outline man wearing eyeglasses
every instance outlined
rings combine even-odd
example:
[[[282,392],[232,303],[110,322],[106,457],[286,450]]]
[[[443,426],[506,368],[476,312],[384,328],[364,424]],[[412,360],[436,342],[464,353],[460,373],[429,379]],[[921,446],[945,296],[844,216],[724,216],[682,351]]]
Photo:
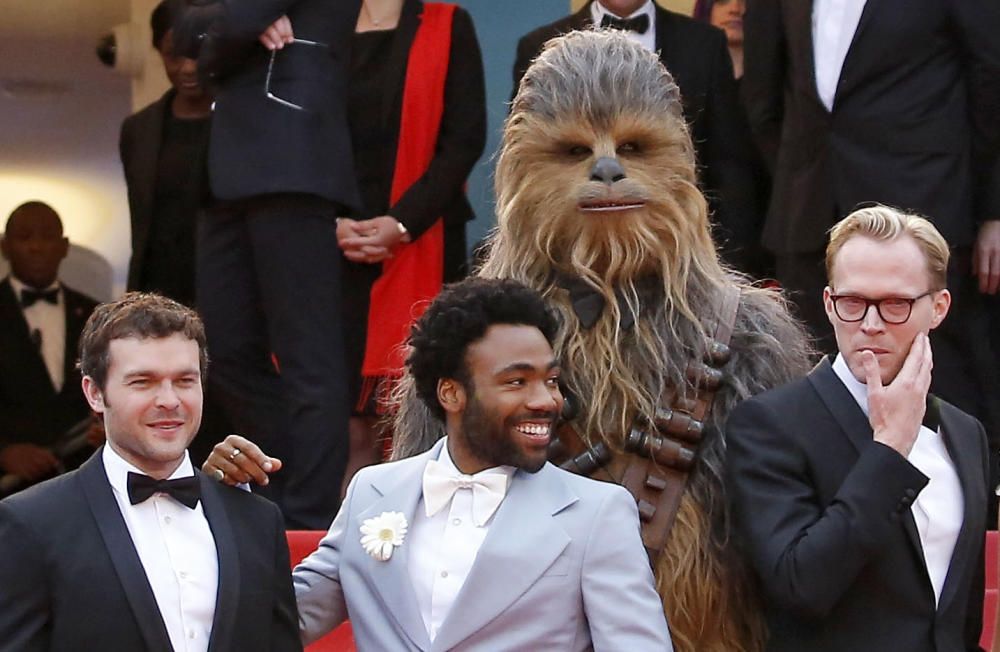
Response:
[[[988,471],[985,431],[976,419],[927,393],[934,364],[928,334],[946,318],[952,299],[945,283],[949,252],[947,243],[929,221],[881,205],[855,211],[832,229],[825,256],[828,282],[822,297],[840,350],[834,359],[824,359],[807,377],[745,401],[733,411],[726,428],[729,449],[727,475],[742,548],[761,583],[770,634],[768,651],[908,651],[978,650],[983,608],[983,554]]]

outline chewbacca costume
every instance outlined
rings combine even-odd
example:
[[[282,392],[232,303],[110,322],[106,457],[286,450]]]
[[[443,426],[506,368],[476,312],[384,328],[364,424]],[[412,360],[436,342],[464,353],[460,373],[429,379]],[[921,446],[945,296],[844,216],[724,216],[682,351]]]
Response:
[[[539,290],[561,314],[564,326],[557,345],[568,393],[577,413],[572,419],[576,432],[590,447],[601,443],[620,456],[630,431],[655,421],[665,395],[693,399],[698,391],[686,372],[690,364],[712,359],[712,341],[725,297],[739,297],[728,359],[721,368],[721,382],[705,420],[701,443],[665,547],[654,568],[676,649],[680,652],[733,652],[762,650],[765,634],[752,579],[733,542],[722,473],[726,448],[722,434],[728,414],[740,400],[804,374],[808,368],[808,341],[776,292],[754,288],[720,264],[710,234],[706,202],[698,188],[692,142],[682,116],[678,87],[656,56],[617,32],[575,32],[551,41],[526,73],[505,126],[496,173],[498,223],[481,276],[513,278]],[[397,416],[397,458],[423,450],[441,435],[440,425],[411,397],[403,396]]]

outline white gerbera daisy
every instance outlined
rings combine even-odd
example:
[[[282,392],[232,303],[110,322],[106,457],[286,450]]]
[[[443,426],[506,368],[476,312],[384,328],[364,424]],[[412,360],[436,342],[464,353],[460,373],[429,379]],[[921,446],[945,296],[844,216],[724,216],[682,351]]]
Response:
[[[366,552],[374,558],[380,561],[385,561],[389,560],[395,548],[402,544],[408,528],[408,524],[404,515],[399,512],[384,512],[378,516],[366,519],[360,528],[362,536],[361,543]]]

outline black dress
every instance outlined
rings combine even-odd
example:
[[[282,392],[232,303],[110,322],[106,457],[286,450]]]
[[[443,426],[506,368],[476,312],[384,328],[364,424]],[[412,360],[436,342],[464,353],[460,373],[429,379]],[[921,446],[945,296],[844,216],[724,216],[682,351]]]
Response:
[[[465,9],[457,8],[453,19],[448,72],[444,90],[444,107],[434,158],[427,170],[391,207],[389,203],[399,138],[407,63],[423,4],[415,0],[406,0],[396,29],[361,32],[353,34],[348,113],[357,176],[364,210],[351,218],[364,219],[389,214],[405,225],[413,238],[418,237],[439,218],[444,218],[444,281],[461,279],[465,258],[465,223],[475,217],[463,191],[466,179],[485,147],[486,131],[485,92],[481,55],[471,19]],[[356,403],[361,393],[361,369],[364,357],[370,290],[381,270],[381,265],[345,263],[344,280],[345,339],[352,401]],[[356,408],[355,413],[373,414],[370,401]]]

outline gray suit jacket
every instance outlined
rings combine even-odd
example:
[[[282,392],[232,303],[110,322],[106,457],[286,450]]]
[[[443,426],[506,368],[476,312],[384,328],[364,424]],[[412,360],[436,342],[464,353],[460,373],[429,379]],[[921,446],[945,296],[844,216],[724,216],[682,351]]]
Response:
[[[403,512],[410,524],[420,502],[423,471],[427,461],[438,457],[443,439],[425,454],[397,462],[365,468],[354,479],[338,516],[317,549],[292,572],[304,642],[312,642],[349,616],[359,650],[451,650],[499,652],[505,650],[628,650],[632,652],[673,650],[662,609],[640,538],[637,511],[633,498],[619,486],[574,476],[548,464],[536,474],[517,472],[466,581],[433,642],[429,640],[407,569],[408,548],[406,539],[387,562],[374,560],[359,543],[362,521],[389,511]]]

